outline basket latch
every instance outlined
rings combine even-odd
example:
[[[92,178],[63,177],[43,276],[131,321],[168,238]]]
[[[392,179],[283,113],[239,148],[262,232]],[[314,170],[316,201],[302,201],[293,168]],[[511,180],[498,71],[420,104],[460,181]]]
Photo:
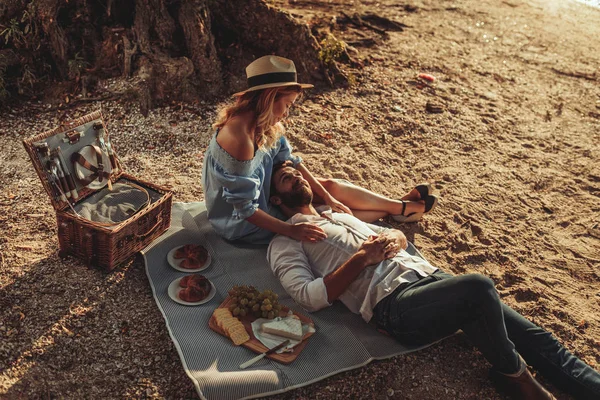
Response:
[[[77,143],[80,139],[81,135],[81,132],[75,130],[71,130],[73,131],[66,132],[64,141],[67,142],[67,140],[69,144],[73,144]]]

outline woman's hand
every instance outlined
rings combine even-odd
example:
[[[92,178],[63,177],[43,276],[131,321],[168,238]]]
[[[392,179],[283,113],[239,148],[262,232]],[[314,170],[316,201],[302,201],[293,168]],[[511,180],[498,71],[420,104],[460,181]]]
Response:
[[[363,255],[366,265],[372,265],[377,264],[386,259],[394,257],[399,250],[399,246],[395,239],[389,236],[383,235],[378,236],[371,236],[366,240],[362,244],[358,251]]]
[[[403,232],[399,230],[395,229],[391,229],[387,231],[380,234],[379,236],[382,236],[387,237],[395,241],[398,245],[400,250],[401,249],[406,249],[408,245],[407,239]]]
[[[318,226],[317,225],[305,222],[290,225],[289,232],[288,236],[296,240],[300,241],[317,242],[322,240],[326,238],[327,236],[323,229]]]
[[[334,198],[333,196],[329,195],[325,200],[326,204],[332,209],[332,212],[345,213],[352,215],[353,215],[352,211],[345,205]]]

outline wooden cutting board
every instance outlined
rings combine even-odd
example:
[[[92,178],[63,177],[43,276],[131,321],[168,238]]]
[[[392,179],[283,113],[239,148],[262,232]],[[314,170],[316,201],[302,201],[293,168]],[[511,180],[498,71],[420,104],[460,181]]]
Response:
[[[253,335],[251,323],[258,318],[248,315],[244,317],[237,317],[243,324],[251,339],[241,345],[257,353],[261,353],[265,352],[269,349],[265,346]],[[265,357],[284,364],[289,364],[295,360],[307,344],[307,340],[314,332],[309,332],[304,336],[302,341],[296,346],[294,348],[292,352],[287,352],[280,354],[276,353],[267,355]],[[214,331],[224,336],[228,337],[224,330],[219,327],[216,322],[213,315],[209,320],[209,327]],[[314,326],[314,324],[312,320],[302,314],[294,312],[295,315],[300,319],[303,324],[308,324]],[[227,308],[232,301],[231,297],[227,296],[223,302],[217,308]],[[283,305],[279,316],[284,317],[288,315],[289,308],[284,306]]]

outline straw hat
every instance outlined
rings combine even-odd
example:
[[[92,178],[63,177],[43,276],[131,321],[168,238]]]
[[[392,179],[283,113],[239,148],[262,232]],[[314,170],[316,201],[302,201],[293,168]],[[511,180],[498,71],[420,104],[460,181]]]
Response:
[[[272,55],[268,55],[257,59],[247,66],[246,71],[248,85],[248,89],[244,91],[236,93],[232,96],[240,96],[248,92],[269,88],[291,86],[297,85],[304,89],[315,87],[311,84],[306,84],[298,83],[296,69],[293,61],[285,58]]]

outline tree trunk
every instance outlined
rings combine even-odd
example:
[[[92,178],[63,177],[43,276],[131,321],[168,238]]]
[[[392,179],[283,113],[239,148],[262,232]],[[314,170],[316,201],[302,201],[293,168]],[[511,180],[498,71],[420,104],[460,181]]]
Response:
[[[181,7],[178,18],[180,24],[184,33],[186,46],[196,72],[196,77],[201,81],[200,85],[205,88],[207,95],[212,96],[219,94],[223,91],[223,83],[221,67],[211,30],[211,22],[209,9],[206,0],[195,0],[186,2]]]
[[[40,23],[44,33],[47,37],[51,47],[50,52],[55,65],[54,66],[59,78],[64,79],[68,79],[68,66],[67,49],[68,43],[63,30],[57,21],[60,4],[60,0],[39,0],[37,7],[37,17]]]
[[[157,104],[173,100],[187,101],[222,95],[245,88],[244,67],[254,59],[266,54],[276,54],[295,60],[300,80],[307,82],[325,81],[331,83],[339,72],[329,66],[325,67],[319,58],[319,45],[306,24],[299,23],[287,13],[270,6],[262,0],[81,0],[2,0],[0,7],[0,32],[10,26],[9,42],[0,55],[0,62],[10,54],[12,66],[17,53],[21,64],[8,75],[0,68],[0,84],[7,79],[20,79],[18,74],[32,73],[38,77],[46,76],[72,82],[71,91],[87,93],[86,82],[95,82],[99,78],[123,76],[137,95],[144,115]]]

